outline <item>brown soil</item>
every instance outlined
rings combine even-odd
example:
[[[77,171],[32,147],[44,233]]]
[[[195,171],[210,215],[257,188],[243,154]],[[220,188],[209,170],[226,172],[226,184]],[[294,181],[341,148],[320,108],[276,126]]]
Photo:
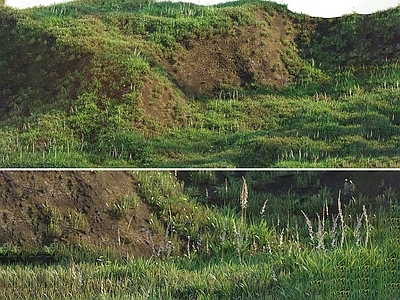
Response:
[[[151,78],[144,83],[141,92],[141,99],[144,116],[140,123],[137,124],[137,127],[142,127],[147,130],[156,130],[160,125],[167,126],[172,126],[177,121],[180,123],[188,116],[183,113],[183,107],[188,100],[186,95],[175,89],[169,85],[161,82],[155,78]],[[154,125],[155,129],[150,125]],[[151,124],[152,121],[155,124]]]
[[[122,172],[50,172],[20,171],[10,172],[6,171],[0,173],[0,227],[0,245],[6,243],[24,247],[48,245],[55,242],[70,245],[81,243],[92,248],[116,247],[121,255],[149,257],[152,253],[152,246],[149,240],[149,207],[139,199],[138,206],[129,214],[122,218],[117,218],[112,213],[115,204],[125,196],[135,194],[134,179],[129,174]],[[49,230],[51,224],[55,224],[59,231]],[[151,237],[156,244],[160,239],[156,236]],[[83,216],[81,222],[76,216]]]
[[[281,58],[281,52],[294,38],[294,34],[291,30],[293,25],[290,20],[282,14],[275,16],[273,22],[265,20],[264,11],[257,14],[259,21],[263,21],[264,26],[245,26],[238,28],[227,34],[196,39],[187,39],[182,42],[182,49],[172,58],[163,62],[164,66],[181,85],[183,89],[195,96],[202,95],[218,94],[221,89],[247,87],[254,85],[261,85],[279,88],[285,85],[291,78]]]

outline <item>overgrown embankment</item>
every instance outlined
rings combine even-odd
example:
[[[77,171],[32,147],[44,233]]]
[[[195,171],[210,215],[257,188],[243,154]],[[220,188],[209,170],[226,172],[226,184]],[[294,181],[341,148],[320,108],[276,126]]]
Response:
[[[399,47],[398,8],[365,16],[353,14],[333,19],[320,19],[292,13],[284,5],[263,1],[239,1],[213,6],[199,6],[194,4],[145,1],[88,1],[84,0],[22,10],[1,7],[0,20],[2,41],[0,69],[0,111],[5,117],[1,124],[1,162],[3,166],[194,166],[239,166],[246,167],[293,166],[392,166],[397,165],[399,128],[398,108],[399,78],[398,57]]]

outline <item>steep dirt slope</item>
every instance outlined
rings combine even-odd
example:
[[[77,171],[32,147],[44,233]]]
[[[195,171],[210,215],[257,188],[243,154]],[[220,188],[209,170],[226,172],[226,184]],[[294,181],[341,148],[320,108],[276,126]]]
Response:
[[[191,6],[188,11],[196,11],[197,15],[179,15],[171,18],[166,13],[180,9],[178,5],[157,4],[146,10],[140,1],[121,1],[117,13],[109,1],[84,1],[23,12],[4,9],[0,15],[0,37],[3,42],[0,53],[3,58],[0,62],[0,112],[20,128],[36,122],[30,118],[53,110],[72,120],[69,125],[75,129],[89,116],[103,112],[111,120],[113,115],[124,113],[125,127],[153,130],[159,125],[167,127],[184,125],[187,117],[190,113],[187,103],[194,98],[215,96],[220,97],[241,89],[264,88],[278,90],[291,82],[305,80],[309,82],[322,83],[329,81],[328,73],[339,66],[349,65],[362,66],[381,61],[398,59],[399,41],[398,8],[368,16],[352,15],[326,20],[292,13],[283,5],[259,1],[244,1],[215,8],[214,13]],[[224,18],[223,29],[211,28],[217,17]],[[91,132],[86,135],[95,140],[95,133]],[[203,18],[202,13],[210,14],[209,19]]]
[[[92,248],[101,247],[115,247],[123,255],[147,257],[152,254],[152,246],[149,240],[149,216],[150,212],[148,206],[137,197],[136,206],[125,216],[120,217],[116,215],[115,205],[128,196],[136,196],[133,178],[129,174],[122,172],[14,172],[2,171],[0,175],[0,245],[5,243],[27,247],[48,245],[55,242],[70,245],[81,243]],[[157,237],[153,236],[153,241],[157,243]]]
[[[279,89],[291,81],[293,77],[282,58],[282,51],[290,45],[294,45],[296,34],[294,22],[288,11],[278,12],[255,5],[251,12],[254,16],[252,24],[238,25],[233,14],[231,28],[218,34],[209,29],[200,37],[190,33],[184,38],[172,37],[174,50],[167,48],[163,50],[158,49],[159,44],[151,42],[153,31],[160,31],[160,40],[167,39],[172,32],[162,32],[163,23],[170,19],[152,15],[155,21],[144,25],[147,29],[139,33],[140,15],[122,15],[117,24],[109,24],[112,13],[80,13],[69,20],[69,15],[56,21],[27,14],[5,11],[0,16],[0,38],[5,41],[0,53],[5,59],[0,62],[0,111],[9,117],[20,118],[20,126],[29,121],[25,118],[55,109],[72,116],[91,107],[87,103],[92,101],[100,110],[119,111],[116,106],[128,108],[135,127],[149,127],[149,118],[156,118],[159,124],[185,121],[187,110],[185,104],[191,97],[216,96],[222,91],[259,86],[265,86]],[[71,5],[71,14],[80,7]],[[127,28],[119,23],[133,23]],[[42,13],[52,14],[44,8]],[[150,17],[144,12],[143,18]]]
[[[163,64],[171,73],[185,90],[194,95],[216,95],[225,88],[248,88],[254,86],[267,86],[279,89],[288,83],[292,78],[280,55],[284,48],[294,40],[295,34],[292,21],[287,14],[281,14],[271,17],[263,10],[255,10],[254,15],[260,25],[245,25],[241,28],[232,29],[232,32],[207,38],[187,39],[181,42],[182,48],[174,57]]]

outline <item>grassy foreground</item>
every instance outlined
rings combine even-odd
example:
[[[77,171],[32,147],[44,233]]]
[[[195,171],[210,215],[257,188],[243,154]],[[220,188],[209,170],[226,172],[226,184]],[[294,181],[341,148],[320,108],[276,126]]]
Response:
[[[222,172],[191,172],[185,186],[177,180],[174,174],[166,172],[138,172],[137,177],[137,194],[154,208],[150,222],[152,235],[158,231],[165,232],[164,245],[154,246],[151,259],[118,256],[113,249],[91,249],[82,244],[67,248],[54,244],[45,247],[44,254],[55,257],[56,261],[46,263],[8,263],[0,266],[1,298],[10,299],[266,299],[395,299],[400,291],[400,259],[399,255],[400,205],[398,192],[391,187],[385,187],[381,196],[372,199],[357,192],[357,187],[344,186],[341,191],[332,191],[318,182],[319,176],[312,173],[293,173],[296,179],[296,187],[281,193],[263,192],[261,187],[272,181],[278,184],[289,174],[248,172],[242,177],[236,173]],[[28,251],[4,245],[0,248],[3,257],[23,252],[25,256],[33,255]],[[311,188],[320,190],[310,195],[294,191]]]

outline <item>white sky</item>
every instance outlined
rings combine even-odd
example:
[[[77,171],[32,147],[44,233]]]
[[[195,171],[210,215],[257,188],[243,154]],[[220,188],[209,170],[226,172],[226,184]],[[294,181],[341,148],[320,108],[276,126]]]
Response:
[[[329,17],[335,17],[354,12],[365,14],[374,12],[378,10],[383,10],[390,7],[394,7],[400,4],[400,0],[277,0],[274,2],[287,4],[289,9],[295,12],[301,12],[312,16]],[[55,2],[64,2],[67,0],[6,0],[6,5],[19,8],[23,8],[38,5],[49,5]],[[211,5],[227,1],[225,0],[179,0],[185,2],[190,2],[203,5]]]

